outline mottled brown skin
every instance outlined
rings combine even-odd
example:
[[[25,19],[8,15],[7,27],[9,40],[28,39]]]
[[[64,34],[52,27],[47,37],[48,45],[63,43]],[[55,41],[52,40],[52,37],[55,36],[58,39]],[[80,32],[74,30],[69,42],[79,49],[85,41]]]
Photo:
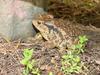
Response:
[[[82,26],[75,25],[75,22],[74,24],[71,22],[67,20],[63,21],[65,20],[62,20],[58,19],[60,20],[55,20],[55,23],[54,24],[59,28],[63,29],[66,33],[67,35],[72,36],[77,36],[84,33],[83,32],[83,30],[82,32],[83,28]]]

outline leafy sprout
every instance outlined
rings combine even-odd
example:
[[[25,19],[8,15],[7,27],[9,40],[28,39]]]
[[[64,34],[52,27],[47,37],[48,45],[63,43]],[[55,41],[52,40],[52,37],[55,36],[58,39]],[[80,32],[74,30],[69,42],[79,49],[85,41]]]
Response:
[[[35,67],[36,62],[33,58],[32,60],[33,50],[34,49],[29,50],[31,49],[24,49],[23,56],[25,58],[22,59],[20,63],[24,65],[25,67],[25,69],[23,71],[23,75],[29,75],[30,71],[32,74],[39,75],[40,75],[39,69]]]
[[[61,69],[65,75],[73,73],[79,73],[81,71],[83,64],[81,61],[81,59],[79,55],[81,55],[79,54],[84,52],[84,47],[86,43],[88,40],[86,36],[79,36],[78,39],[79,39],[78,43],[72,46],[71,49],[72,50],[70,50],[65,54],[62,56],[62,62],[61,60],[62,65]]]

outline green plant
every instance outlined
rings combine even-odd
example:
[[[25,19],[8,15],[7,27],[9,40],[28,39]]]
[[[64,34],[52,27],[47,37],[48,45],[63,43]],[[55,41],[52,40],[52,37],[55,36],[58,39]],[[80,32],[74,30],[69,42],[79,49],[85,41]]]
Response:
[[[47,75],[53,75],[53,72],[49,72],[49,74]]]
[[[69,52],[69,53],[62,56],[62,65],[61,69],[64,73],[65,75],[68,74],[75,72],[76,73],[80,72],[81,68],[82,68],[81,61],[80,57],[76,55],[72,55],[74,54],[71,52]]]
[[[24,49],[23,55],[24,57],[21,61],[20,63],[24,65],[25,67],[24,72],[23,70],[23,75],[29,75],[29,73],[32,73],[34,75],[35,74],[36,75],[40,75],[39,70],[39,69],[35,67],[36,61],[33,59],[32,58],[33,50],[34,49],[29,50],[31,49]],[[32,59],[32,60],[31,60],[31,59]]]
[[[72,48],[71,48],[75,54],[75,51],[78,55],[79,54],[84,52],[84,48],[86,44],[86,43],[88,40],[86,36],[85,35],[83,36],[79,36],[78,39],[79,40],[77,44],[72,46]]]
[[[81,61],[81,59],[79,55],[81,52],[84,52],[84,48],[86,43],[88,39],[87,40],[86,36],[79,36],[78,38],[79,40],[77,44],[72,46],[71,50],[69,50],[66,54],[62,56],[62,62],[61,60],[62,65],[61,69],[65,75],[73,73],[77,73],[81,72],[81,71],[83,64]]]

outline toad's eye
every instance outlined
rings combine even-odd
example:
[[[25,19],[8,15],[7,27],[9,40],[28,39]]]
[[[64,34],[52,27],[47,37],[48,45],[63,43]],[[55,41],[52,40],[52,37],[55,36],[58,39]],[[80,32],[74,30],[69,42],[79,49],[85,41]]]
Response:
[[[36,23],[40,24],[43,22],[39,21]]]

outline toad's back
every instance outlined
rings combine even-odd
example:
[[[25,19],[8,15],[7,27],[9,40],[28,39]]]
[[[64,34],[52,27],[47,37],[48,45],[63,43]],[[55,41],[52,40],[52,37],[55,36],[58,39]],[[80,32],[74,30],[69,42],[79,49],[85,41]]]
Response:
[[[95,26],[93,29],[93,26],[85,26],[72,22],[71,22],[67,20],[62,20],[60,19],[56,20],[56,18],[54,22],[57,27],[60,28],[66,32],[66,35],[73,36],[86,35],[87,35],[95,29]],[[88,32],[89,32],[89,33],[88,34]]]

